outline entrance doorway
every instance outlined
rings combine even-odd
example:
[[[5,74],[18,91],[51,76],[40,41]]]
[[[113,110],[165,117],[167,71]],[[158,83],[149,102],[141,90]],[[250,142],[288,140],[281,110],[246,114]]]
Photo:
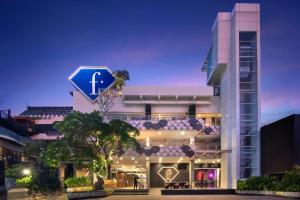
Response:
[[[201,168],[199,169],[195,169],[194,172],[195,187],[198,188],[218,188],[219,186],[219,170],[217,169],[211,168],[207,169]]]

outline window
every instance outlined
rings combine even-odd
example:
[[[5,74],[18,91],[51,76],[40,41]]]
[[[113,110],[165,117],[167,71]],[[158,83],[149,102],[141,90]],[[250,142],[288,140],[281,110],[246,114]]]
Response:
[[[258,110],[257,95],[257,51],[256,36],[256,32],[239,32],[239,59],[240,99],[240,178],[247,178],[256,173],[257,145],[257,136],[258,126],[257,115]]]

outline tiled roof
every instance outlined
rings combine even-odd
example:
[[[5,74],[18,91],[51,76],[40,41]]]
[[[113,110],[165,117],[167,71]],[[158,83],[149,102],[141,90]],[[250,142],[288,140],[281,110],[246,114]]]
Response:
[[[46,116],[44,115],[53,116],[63,116],[67,115],[72,112],[73,108],[69,106],[59,107],[46,106],[42,107],[38,107],[34,106],[35,107],[29,106],[28,106],[26,110],[19,115],[24,116]]]

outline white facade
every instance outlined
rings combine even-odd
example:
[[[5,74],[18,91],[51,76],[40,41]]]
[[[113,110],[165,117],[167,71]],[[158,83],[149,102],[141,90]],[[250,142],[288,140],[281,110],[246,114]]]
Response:
[[[212,29],[213,37],[212,48],[204,68],[208,73],[208,85],[220,87],[220,112],[222,116],[221,122],[222,126],[221,141],[221,146],[223,151],[221,164],[222,168],[221,172],[223,177],[221,185],[227,188],[236,188],[236,183],[239,178],[243,178],[260,174],[260,142],[259,138],[260,110],[260,17],[260,8],[258,4],[236,4],[232,12],[230,13],[223,12],[218,14]],[[249,32],[256,35],[256,47],[249,51],[244,49],[249,49],[251,45],[247,46],[245,41],[240,40],[241,34]],[[243,131],[251,122],[250,134],[246,131],[249,136],[245,136]],[[245,168],[245,157],[250,157]],[[245,155],[245,148],[252,152]],[[251,140],[250,144],[244,145],[246,140]],[[251,100],[247,102],[243,100],[247,97]],[[246,106],[251,107],[244,109]],[[242,99],[240,95],[244,95]]]
[[[236,4],[232,12],[224,12],[218,13],[212,28],[212,45],[203,69],[208,74],[207,83],[210,87],[178,87],[174,88],[166,87],[124,87],[122,96],[117,101],[111,112],[116,113],[132,113],[144,115],[145,110],[145,104],[152,104],[152,115],[159,119],[159,115],[164,116],[184,116],[187,111],[187,106],[191,104],[196,104],[196,116],[208,114],[218,114],[221,118],[221,188],[236,188],[236,184],[238,179],[260,174],[260,137],[259,133],[260,117],[260,16],[260,8],[258,4],[248,4],[243,3]],[[78,92],[74,94],[74,110],[89,111],[96,109]],[[214,96],[212,87],[219,88],[219,97]]]
[[[194,178],[203,180],[197,176],[206,170],[214,170],[214,187],[229,188],[236,188],[237,180],[260,174],[260,137],[259,133],[260,115],[260,9],[258,4],[241,4],[236,4],[232,12],[219,12],[212,27],[212,44],[202,70],[207,72],[207,86],[196,87],[128,86],[123,87],[121,95],[115,99],[114,104],[106,116],[106,120],[117,119],[125,120],[140,130],[140,135],[138,139],[145,151],[139,154],[133,150],[129,150],[122,156],[114,156],[113,161],[113,169],[117,175],[119,171],[131,173],[133,172],[146,177],[148,187],[155,184],[151,182],[151,164],[176,164],[184,163],[188,165],[189,174],[185,175],[189,178],[189,186],[199,186]],[[73,110],[88,113],[98,109],[97,104],[90,101],[78,91],[73,91]],[[47,124],[62,120],[64,116],[53,116],[46,119],[42,117],[35,122],[42,124]],[[190,156],[183,151],[183,146],[189,146],[194,153]],[[160,147],[157,153],[145,154],[153,146]]]

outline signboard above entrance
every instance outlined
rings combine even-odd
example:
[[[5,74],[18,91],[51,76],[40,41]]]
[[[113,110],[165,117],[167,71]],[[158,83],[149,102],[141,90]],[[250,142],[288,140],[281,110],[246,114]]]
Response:
[[[109,68],[105,66],[80,66],[77,70],[73,72],[69,78],[69,80],[73,85],[78,90],[91,101],[95,101],[98,96],[101,92],[106,90],[110,88],[114,83],[115,82],[115,78]]]

